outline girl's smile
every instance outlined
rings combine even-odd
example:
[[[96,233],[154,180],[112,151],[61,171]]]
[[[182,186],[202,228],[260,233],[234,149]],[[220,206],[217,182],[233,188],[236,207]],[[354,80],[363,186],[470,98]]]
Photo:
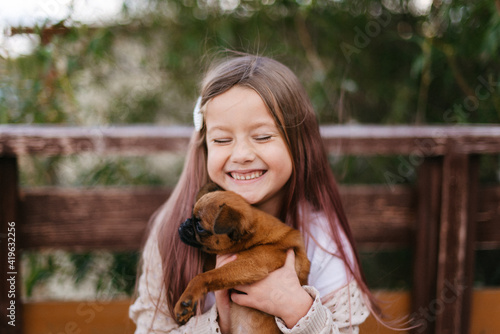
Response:
[[[210,178],[224,189],[233,191],[241,195],[249,202],[269,213],[276,215],[282,199],[283,187],[291,176],[292,170],[292,161],[286,145],[272,117],[261,98],[254,90],[244,87],[236,86],[217,96],[207,103],[205,114],[207,132],[206,137],[208,152],[207,167]]]
[[[230,172],[229,174],[233,179],[240,180],[254,180],[262,176],[265,172],[265,171],[260,170],[262,171],[242,171]]]

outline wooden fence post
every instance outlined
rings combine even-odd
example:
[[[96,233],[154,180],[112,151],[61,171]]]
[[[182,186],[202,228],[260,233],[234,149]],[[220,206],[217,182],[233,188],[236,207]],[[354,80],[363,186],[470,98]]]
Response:
[[[417,190],[418,194],[417,215],[417,222],[414,248],[412,295],[412,319],[417,327],[412,331],[421,334],[429,334],[434,333],[435,319],[430,313],[429,309],[435,297],[436,287],[439,230],[440,226],[443,158],[441,157],[431,157],[424,160],[418,171],[418,179]]]
[[[442,157],[426,158],[419,170],[418,181],[418,215],[416,228],[412,300],[414,324],[420,326],[413,330],[414,333],[433,334],[468,334],[470,325],[470,311],[473,281],[475,230],[478,178],[478,158],[464,153],[457,153],[451,145],[449,152]]]
[[[477,197],[478,169],[478,161],[477,157],[462,153],[457,153],[453,149],[444,156],[441,216],[441,225],[440,229],[436,295],[432,305],[431,310],[436,319],[435,333],[444,334],[468,334],[470,329],[470,309],[473,286],[473,273],[475,230],[475,217]]]
[[[19,229],[18,185],[17,162],[16,157],[10,157],[0,156],[0,295],[0,332],[7,334],[17,334],[22,333],[22,306],[20,298],[21,287],[20,272],[19,233],[15,234]]]

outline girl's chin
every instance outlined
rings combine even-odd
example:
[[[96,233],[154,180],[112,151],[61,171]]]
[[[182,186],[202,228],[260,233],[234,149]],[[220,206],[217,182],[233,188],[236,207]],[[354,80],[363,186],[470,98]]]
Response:
[[[245,199],[249,204],[253,205],[258,204],[261,200],[262,202],[262,197],[256,194],[249,193],[244,191],[241,190],[243,189],[229,189],[236,193]]]
[[[226,182],[223,188],[234,192],[243,197],[246,201],[252,205],[258,206],[260,202],[264,201],[265,194],[262,193],[263,185],[262,183],[252,182],[246,182],[248,183],[240,182]]]
[[[260,198],[252,194],[247,194],[243,192],[244,193],[238,193],[236,190],[235,192],[237,193],[245,199],[249,204],[254,205],[260,201]]]

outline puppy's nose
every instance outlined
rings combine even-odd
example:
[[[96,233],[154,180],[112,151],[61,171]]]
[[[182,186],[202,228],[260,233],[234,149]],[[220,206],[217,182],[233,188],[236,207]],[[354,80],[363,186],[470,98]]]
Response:
[[[192,236],[194,236],[194,230],[192,226],[192,219],[190,218],[188,218],[185,222],[181,224],[178,230],[178,231],[180,234],[184,234],[191,237]]]

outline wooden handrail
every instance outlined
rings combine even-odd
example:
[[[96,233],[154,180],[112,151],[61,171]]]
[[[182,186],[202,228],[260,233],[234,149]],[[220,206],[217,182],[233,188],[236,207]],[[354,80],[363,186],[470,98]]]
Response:
[[[117,126],[81,127],[28,125],[0,125],[0,155],[44,155],[48,156],[87,153],[109,153],[145,155],[164,151],[173,152],[184,152],[194,128],[185,126]],[[320,127],[322,137],[329,152],[333,154],[369,155],[413,154],[421,156],[439,156],[454,150],[460,153],[473,154],[500,153],[500,126],[479,125],[475,126],[397,126],[355,125],[325,125]]]

